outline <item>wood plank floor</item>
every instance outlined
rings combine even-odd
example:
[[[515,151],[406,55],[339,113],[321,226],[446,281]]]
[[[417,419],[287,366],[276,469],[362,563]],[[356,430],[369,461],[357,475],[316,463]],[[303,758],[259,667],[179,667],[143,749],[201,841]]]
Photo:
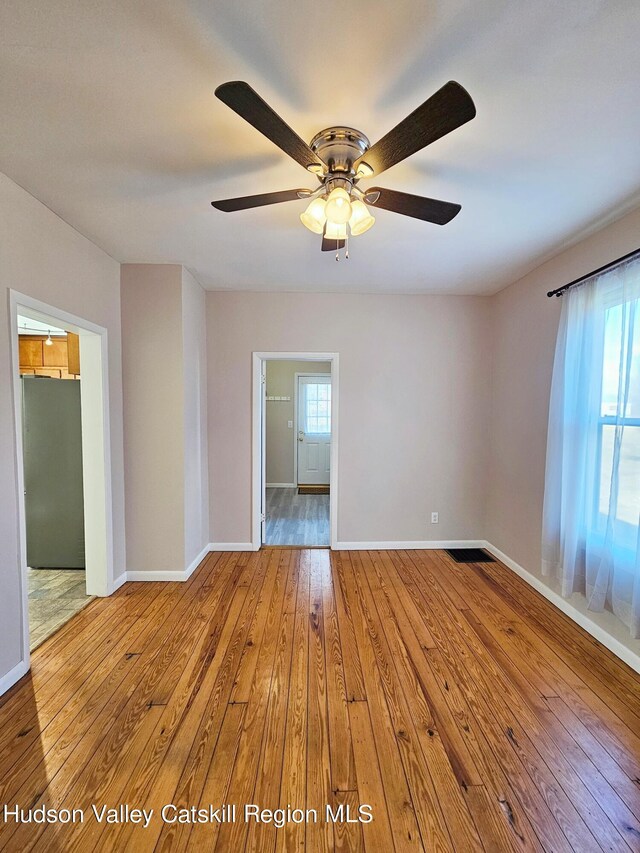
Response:
[[[437,551],[336,552],[271,548],[258,553],[211,553],[187,583],[128,583],[109,599],[96,599],[34,652],[32,672],[0,699],[0,806],[84,810],[84,822],[39,824],[0,820],[0,849],[12,851],[336,851],[640,851],[640,678],[500,563],[459,565]],[[238,805],[236,822],[162,822],[162,806],[217,808],[226,803]],[[244,803],[267,808],[316,809],[318,822],[244,822]],[[92,806],[153,808],[149,825],[97,822]],[[373,822],[326,821],[326,806],[354,817],[362,806],[372,809]]]
[[[330,514],[329,508],[330,498],[328,494],[324,495],[314,494],[300,495],[297,488],[286,488],[275,487],[266,489],[266,544],[280,546],[328,546],[330,542],[330,532],[329,528]]]

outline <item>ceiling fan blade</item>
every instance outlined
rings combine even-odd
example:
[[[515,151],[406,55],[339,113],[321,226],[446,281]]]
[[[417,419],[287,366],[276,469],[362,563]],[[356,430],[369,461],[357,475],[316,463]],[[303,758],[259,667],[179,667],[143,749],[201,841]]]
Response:
[[[476,111],[474,103],[467,91],[455,81],[449,81],[439,90],[376,143],[361,157],[356,166],[364,161],[377,175],[474,118]]]
[[[443,201],[392,190],[375,187],[370,189],[367,193],[380,192],[375,203],[368,201],[372,206],[385,209],[393,212],[441,225],[447,224],[461,211],[461,205]]]
[[[336,251],[343,248],[346,245],[344,240],[329,239],[323,235],[321,247],[321,251],[325,252],[330,251]]]
[[[219,210],[226,212],[231,212],[290,201],[299,200],[311,193],[305,189],[294,189],[289,190],[221,200],[211,202],[212,206]]]
[[[324,171],[325,165],[313,151],[247,83],[242,81],[232,81],[221,85],[214,91],[217,97],[291,157],[304,167],[315,166]]]

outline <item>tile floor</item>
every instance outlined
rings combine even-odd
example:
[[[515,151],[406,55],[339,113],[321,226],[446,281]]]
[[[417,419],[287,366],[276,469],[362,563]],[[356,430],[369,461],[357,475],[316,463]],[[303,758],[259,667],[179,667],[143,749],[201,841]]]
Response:
[[[30,632],[30,649],[34,649],[56,630],[89,603],[93,597],[86,594],[85,571],[70,569],[29,569],[28,574],[29,616]]]

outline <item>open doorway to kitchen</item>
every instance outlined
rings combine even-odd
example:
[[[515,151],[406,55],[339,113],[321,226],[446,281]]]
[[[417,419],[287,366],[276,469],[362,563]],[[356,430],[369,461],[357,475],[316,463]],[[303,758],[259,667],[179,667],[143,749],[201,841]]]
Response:
[[[273,353],[255,354],[254,375],[254,488],[254,546],[290,546],[329,547],[336,538],[334,534],[336,501],[335,484],[337,421],[337,355]]]
[[[30,652],[98,595],[108,595],[113,589],[112,572],[108,386],[106,356],[106,330],[26,296],[11,291],[13,378],[16,432],[18,501],[20,514],[20,563],[22,571],[23,656],[28,663]]]
[[[80,378],[79,336],[53,325],[18,315],[19,365],[21,389],[27,584],[31,650],[38,645],[91,601],[86,591]]]

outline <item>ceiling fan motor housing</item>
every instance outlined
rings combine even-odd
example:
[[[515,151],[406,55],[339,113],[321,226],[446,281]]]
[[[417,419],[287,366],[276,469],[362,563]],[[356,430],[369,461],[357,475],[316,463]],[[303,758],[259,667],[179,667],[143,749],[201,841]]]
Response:
[[[343,175],[353,180],[355,176],[355,164],[370,147],[370,142],[364,134],[355,129],[342,126],[334,126],[326,129],[315,135],[310,144],[311,148],[327,166],[329,174]]]

